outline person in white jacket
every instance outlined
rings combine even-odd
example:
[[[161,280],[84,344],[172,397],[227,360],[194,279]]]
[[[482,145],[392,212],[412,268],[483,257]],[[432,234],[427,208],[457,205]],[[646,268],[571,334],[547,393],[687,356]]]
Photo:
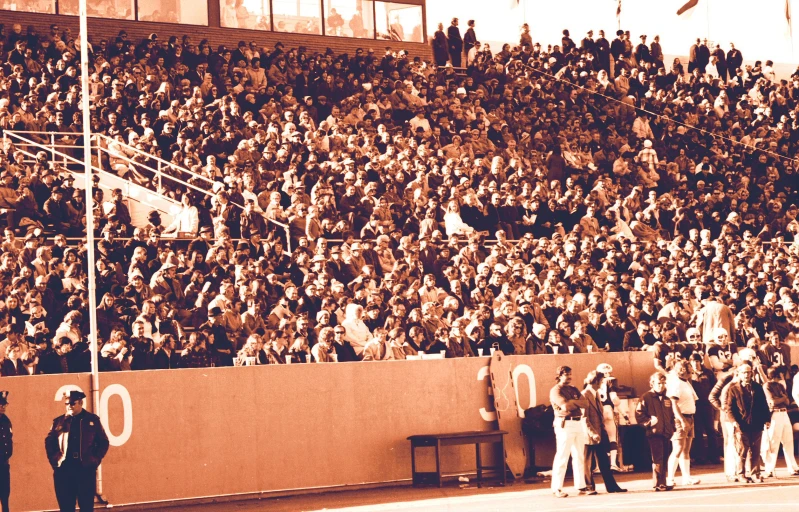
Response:
[[[346,329],[345,340],[350,343],[358,357],[362,357],[363,351],[365,346],[372,336],[371,332],[362,319],[364,312],[363,307],[358,304],[352,303],[347,305],[345,315],[345,319],[341,325]]]
[[[196,236],[199,228],[199,214],[197,208],[192,204],[193,202],[189,193],[184,193],[181,199],[182,207],[179,213],[175,215],[172,223],[164,230],[164,235],[174,233],[176,237],[180,234],[184,234],[184,236],[192,238]]]
[[[445,229],[448,237],[455,235],[467,236],[475,231],[474,228],[465,223],[460,216],[460,210],[456,201],[449,201],[444,218]]]

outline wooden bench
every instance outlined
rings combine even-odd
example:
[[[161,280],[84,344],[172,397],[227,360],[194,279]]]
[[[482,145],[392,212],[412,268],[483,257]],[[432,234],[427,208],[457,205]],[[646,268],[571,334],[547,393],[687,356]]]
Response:
[[[477,486],[481,488],[483,469],[497,469],[502,473],[502,485],[507,484],[504,454],[504,437],[508,432],[501,430],[493,431],[473,431],[424,435],[416,435],[408,437],[411,444],[412,478],[413,486],[438,484],[438,487],[442,487],[442,477],[440,455],[441,447],[446,446],[465,445],[474,444],[476,453],[476,464]],[[419,447],[435,447],[436,472],[417,472],[416,468],[415,451]],[[500,466],[482,466],[481,449],[480,445],[485,443],[500,443],[502,448]]]

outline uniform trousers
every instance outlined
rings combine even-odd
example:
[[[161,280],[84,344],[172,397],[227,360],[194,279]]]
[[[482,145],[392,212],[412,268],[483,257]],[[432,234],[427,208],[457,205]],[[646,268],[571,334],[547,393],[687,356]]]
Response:
[[[9,507],[10,485],[10,467],[8,463],[0,463],[0,503],[2,506],[2,512],[7,512],[11,509]]]
[[[556,417],[554,423],[557,450],[553,463],[551,489],[557,491],[562,489],[570,456],[572,460],[572,467],[575,489],[579,490],[585,487],[584,469],[585,463],[585,435],[582,421],[566,420]]]
[[[67,460],[59,467],[54,470],[54,479],[55,491],[59,507],[61,512],[74,512],[76,508],[76,500],[81,512],[94,511],[94,499],[96,492],[96,468],[87,468],[82,466],[79,461],[71,463]]]
[[[765,453],[765,469],[766,473],[770,473],[774,471],[776,467],[779,448],[781,443],[783,448],[783,455],[785,459],[788,470],[792,472],[799,468],[794,456],[794,448],[793,429],[788,415],[786,411],[776,411],[772,413],[770,426],[766,429],[762,441]]]

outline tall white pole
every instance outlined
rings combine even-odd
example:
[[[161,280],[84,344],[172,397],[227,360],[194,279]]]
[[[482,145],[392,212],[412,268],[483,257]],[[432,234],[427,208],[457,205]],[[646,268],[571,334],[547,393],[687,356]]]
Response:
[[[87,16],[87,0],[79,0],[81,72],[81,100],[83,131],[84,161],[84,178],[86,214],[88,291],[88,309],[90,329],[91,371],[92,376],[91,380],[94,414],[100,414],[97,329],[96,310],[95,249],[94,233],[93,192],[91,152],[91,133],[89,67]],[[98,467],[97,492],[98,496],[102,494],[102,471]]]

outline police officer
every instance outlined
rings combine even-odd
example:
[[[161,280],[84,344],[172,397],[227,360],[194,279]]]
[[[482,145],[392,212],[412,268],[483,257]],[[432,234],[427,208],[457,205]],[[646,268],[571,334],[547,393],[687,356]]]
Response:
[[[55,491],[60,510],[74,512],[76,508],[76,499],[81,512],[92,511],[94,507],[94,498],[96,491],[96,470],[109,448],[108,438],[101,424],[99,417],[83,409],[83,399],[87,396],[79,391],[71,391],[65,398],[66,413],[54,419],[52,427],[45,440],[45,446],[48,458],[54,470],[54,479]]]
[[[0,504],[2,504],[2,512],[9,512],[10,480],[10,471],[9,460],[13,452],[12,427],[11,422],[5,413],[8,402],[9,391],[0,391]]]

